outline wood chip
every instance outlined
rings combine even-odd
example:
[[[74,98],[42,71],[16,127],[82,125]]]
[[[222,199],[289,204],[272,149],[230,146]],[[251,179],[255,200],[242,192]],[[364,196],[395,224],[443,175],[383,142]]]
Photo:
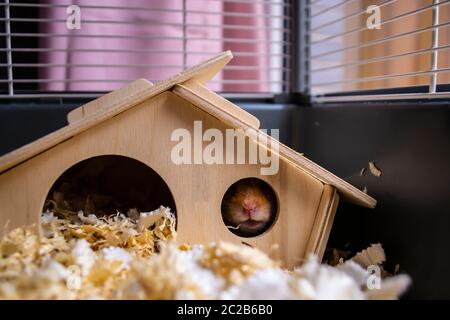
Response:
[[[379,265],[385,262],[386,258],[384,250],[379,242],[376,244],[372,244],[371,246],[355,255],[352,259],[354,261],[360,265],[364,268],[366,268],[371,265]]]
[[[369,161],[369,169],[372,175],[378,177],[380,177],[382,175],[382,171],[375,165],[374,161]]]

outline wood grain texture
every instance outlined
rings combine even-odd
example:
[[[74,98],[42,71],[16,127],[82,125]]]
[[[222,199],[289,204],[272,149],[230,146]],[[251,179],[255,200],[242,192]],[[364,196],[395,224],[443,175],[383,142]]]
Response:
[[[331,185],[337,188],[345,200],[363,206],[373,208],[376,204],[376,200],[360,190],[316,164],[299,153],[280,143],[279,144],[279,156],[293,164],[302,171],[306,172],[315,178],[320,180],[325,184]],[[203,87],[199,90],[200,86],[187,86],[183,84],[178,84],[173,89],[174,93],[214,116],[233,128],[242,128],[244,131],[250,128],[255,129],[250,122],[246,122],[239,118],[236,113],[228,112],[216,107],[214,101],[218,100],[215,93]],[[268,141],[273,141],[272,137],[265,135]]]
[[[34,223],[38,226],[45,199],[54,182],[68,169],[83,160],[102,155],[121,155],[138,160],[155,170],[167,184],[173,195],[176,205],[179,242],[202,243],[222,240],[238,243],[244,242],[265,251],[275,259],[280,259],[288,268],[297,265],[310,253],[323,254],[339,199],[338,190],[345,200],[368,207],[374,207],[377,201],[266,134],[258,132],[269,141],[269,146],[276,144],[280,149],[270,151],[279,157],[279,170],[275,175],[265,176],[260,174],[261,165],[253,164],[190,164],[176,165],[171,159],[172,148],[177,142],[170,141],[173,131],[182,128],[194,133],[194,121],[201,121],[204,131],[212,128],[220,130],[224,135],[227,128],[259,131],[259,122],[256,118],[205,87],[203,83],[213,77],[232,57],[229,51],[217,56],[155,85],[143,79],[131,83],[126,87],[110,93],[75,110],[68,115],[69,125],[0,158],[0,226],[7,224],[12,228],[26,224]],[[251,238],[241,238],[229,231],[223,222],[220,210],[222,198],[226,191],[234,182],[247,177],[257,177],[267,182],[277,194],[279,211],[275,224],[262,235]],[[256,142],[260,148],[267,148],[267,144]]]
[[[112,104],[107,107],[101,107],[89,117],[85,117],[82,121],[74,121],[73,123],[9,153],[0,158],[0,173],[5,171],[22,162],[82,132],[135,106],[140,103],[157,95],[171,88],[175,85],[192,79],[202,83],[210,79],[225,65],[231,60],[232,56],[231,51],[227,51],[203,62],[152,86],[145,90],[132,93],[124,92],[124,97],[116,101],[111,101]],[[74,116],[75,120],[79,115]]]
[[[209,113],[214,116],[217,114],[216,109],[221,112],[224,112],[238,119],[248,125],[256,129],[260,127],[259,119],[244,110],[226,99],[210,90],[202,84],[201,84],[196,81],[191,80],[182,84],[183,87],[187,88],[192,91],[208,100],[209,104],[214,106],[214,108],[203,108],[203,110]]]
[[[115,104],[118,101],[129,95],[136,95],[145,90],[146,89],[150,88],[153,84],[149,81],[145,79],[138,79],[119,89],[111,92],[100,97],[71,111],[67,115],[67,120],[69,124],[82,120],[93,115],[100,110],[104,108],[109,108]]]
[[[326,246],[331,230],[332,225],[339,201],[339,195],[334,187],[325,184],[315,219],[314,224],[309,241],[308,240],[307,250],[305,251],[315,254],[322,259]]]
[[[230,127],[203,110],[170,92],[164,92],[127,110],[82,132],[0,175],[0,225],[3,226],[8,220],[10,229],[21,225],[33,223],[39,224],[41,211],[47,194],[54,182],[69,168],[81,161],[95,156],[113,154],[129,157],[142,162],[153,169],[164,179],[172,193],[176,204],[179,242],[200,243],[223,240],[239,244],[243,241],[268,253],[271,257],[281,260],[285,266],[292,267],[299,264],[304,259],[319,205],[323,192],[323,184],[289,162],[282,159],[278,174],[271,176],[260,176],[260,165],[228,165],[224,164],[206,165],[185,164],[177,165],[170,160],[171,149],[178,142],[171,142],[171,135],[174,129],[183,128],[193,131],[193,121],[198,120],[203,122],[203,129],[216,128],[222,131]],[[244,177],[257,177],[269,183],[276,193],[279,201],[279,212],[274,226],[262,235],[252,238],[242,238],[235,235],[227,229],[222,220],[220,209],[223,196],[230,185]]]

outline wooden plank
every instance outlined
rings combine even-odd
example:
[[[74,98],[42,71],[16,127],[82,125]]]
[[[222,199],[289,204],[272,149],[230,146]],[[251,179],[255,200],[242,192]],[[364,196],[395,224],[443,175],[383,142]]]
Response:
[[[113,106],[116,102],[125,97],[132,95],[138,94],[146,89],[150,88],[153,84],[149,81],[145,79],[138,79],[119,89],[111,92],[71,111],[67,115],[67,119],[70,125],[71,124],[93,115],[97,112],[103,108],[107,108]]]
[[[287,160],[299,169],[307,173],[326,184],[336,187],[343,196],[344,200],[366,207],[373,208],[376,204],[376,200],[360,190],[321,167],[297,152],[279,142],[279,157]],[[250,124],[245,122],[238,118],[232,113],[228,113],[218,108],[211,100],[211,96],[216,95],[212,91],[206,96],[195,91],[179,83],[173,89],[174,93],[214,116],[233,128],[240,128],[244,130],[251,129],[257,130],[258,129]],[[261,134],[265,136],[268,141],[273,141],[272,137],[261,132]]]
[[[323,256],[330,233],[334,218],[337,208],[339,201],[339,195],[334,187],[325,184],[323,191],[312,230],[306,251],[317,255],[321,259]]]
[[[201,96],[209,101],[214,107],[219,109],[224,112],[232,116],[241,120],[241,121],[254,128],[259,128],[260,124],[259,119],[227,100],[196,81],[190,81],[183,83],[182,86],[194,92],[199,96]],[[214,112],[211,108],[205,109],[203,110]]]
[[[231,60],[232,56],[231,51],[226,51],[212,58],[190,68],[166,80],[160,82],[143,91],[129,95],[107,107],[99,108],[99,111],[91,116],[80,121],[76,121],[69,125],[51,133],[33,142],[11,152],[5,155],[0,158],[0,173],[54,146],[59,143],[76,135],[92,127],[125,111],[150,98],[170,89],[177,84],[193,79],[201,83],[209,79],[214,76],[214,72],[218,71]]]

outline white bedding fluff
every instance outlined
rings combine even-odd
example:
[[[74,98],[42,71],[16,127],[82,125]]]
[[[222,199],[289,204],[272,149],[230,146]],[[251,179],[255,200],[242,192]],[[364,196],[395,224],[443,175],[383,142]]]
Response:
[[[174,216],[169,209],[162,207],[153,212],[142,214],[132,219],[120,214],[102,219],[92,216],[85,217],[81,212],[76,221],[59,218],[50,213],[45,213],[42,218],[42,238],[38,237],[32,228],[24,227],[13,230],[0,240],[0,298],[5,299],[232,299],[396,299],[405,291],[410,283],[409,276],[401,275],[381,279],[366,270],[381,265],[385,258],[381,246],[375,245],[357,255],[354,260],[343,261],[334,267],[322,264],[313,255],[295,270],[286,270],[264,253],[251,247],[223,242],[204,245],[180,245],[176,243]]]

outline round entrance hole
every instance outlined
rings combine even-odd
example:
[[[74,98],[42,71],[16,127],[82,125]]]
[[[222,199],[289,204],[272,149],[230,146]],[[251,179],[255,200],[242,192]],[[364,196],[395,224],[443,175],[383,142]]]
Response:
[[[56,208],[76,213],[82,210],[85,215],[90,214],[101,216],[115,214],[119,212],[125,214],[131,209],[136,209],[140,212],[149,212],[162,206],[169,207],[174,214],[176,213],[175,201],[168,186],[158,173],[143,163],[129,157],[114,155],[105,155],[91,158],[81,161],[67,170],[58,178],[49,191],[44,205],[43,212]]]
[[[227,190],[222,200],[221,206],[221,210],[223,221],[229,230],[236,235],[242,237],[254,237],[262,234],[270,229],[274,224],[276,220],[278,211],[278,200],[275,192],[267,182],[257,178],[246,178],[238,181],[231,185]]]

